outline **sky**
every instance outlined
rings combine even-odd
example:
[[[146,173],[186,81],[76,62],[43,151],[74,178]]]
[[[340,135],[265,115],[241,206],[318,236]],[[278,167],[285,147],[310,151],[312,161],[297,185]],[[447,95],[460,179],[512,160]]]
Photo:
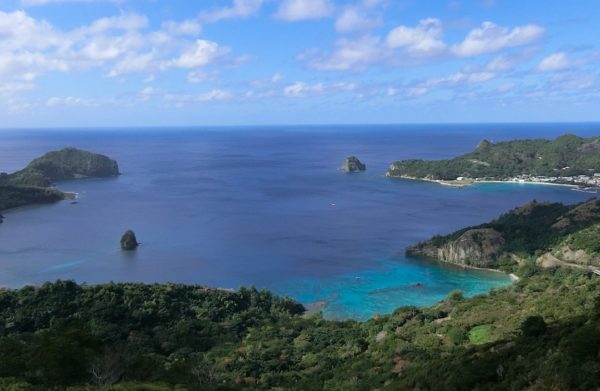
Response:
[[[337,124],[353,124],[600,121],[600,2],[596,0],[427,0],[81,0],[0,0],[0,128],[57,127],[170,126]]]

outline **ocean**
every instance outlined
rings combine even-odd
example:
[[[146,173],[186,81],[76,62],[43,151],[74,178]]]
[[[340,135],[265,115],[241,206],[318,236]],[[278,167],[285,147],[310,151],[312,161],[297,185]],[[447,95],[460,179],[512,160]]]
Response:
[[[30,160],[48,151],[71,146],[109,155],[118,161],[122,175],[114,178],[68,181],[56,184],[60,189],[79,193],[78,203],[64,202],[20,208],[5,212],[5,220],[0,226],[0,286],[17,287],[65,278],[88,284],[112,282],[177,282],[228,288],[251,285],[295,298],[335,319],[366,319],[404,305],[430,305],[444,298],[451,291],[458,288],[470,297],[511,283],[509,277],[501,273],[464,269],[448,265],[405,258],[404,247],[424,239],[489,220],[514,207],[531,200],[576,203],[592,196],[566,187],[522,184],[479,184],[466,188],[453,188],[430,183],[385,178],[384,173],[392,161],[409,158],[442,159],[471,151],[483,138],[493,141],[527,138],[551,138],[567,132],[585,136],[600,135],[600,124],[472,124],[468,125],[313,126],[288,127],[73,129],[0,130],[0,171],[11,172],[24,167]],[[119,238],[126,229],[133,229],[142,245],[133,253],[120,251]],[[355,155],[368,166],[365,172],[347,174],[339,169],[348,155]]]

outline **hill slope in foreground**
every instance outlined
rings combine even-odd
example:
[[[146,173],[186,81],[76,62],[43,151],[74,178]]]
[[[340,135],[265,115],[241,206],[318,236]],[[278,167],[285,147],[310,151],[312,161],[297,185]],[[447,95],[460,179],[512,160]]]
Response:
[[[583,269],[538,267],[533,257],[523,256],[524,262],[515,271],[522,278],[511,286],[471,298],[464,298],[460,292],[452,292],[447,299],[429,308],[405,307],[365,322],[324,320],[319,314],[303,314],[304,308],[296,302],[250,288],[230,291],[174,284],[112,284],[89,286],[60,281],[36,287],[0,291],[0,389],[45,390],[49,388],[79,390],[199,390],[256,389],[397,390],[401,389],[486,390],[524,389],[537,390],[595,389],[600,386],[600,277]],[[567,215],[574,226],[564,233],[558,232],[551,243],[569,242],[580,233],[584,244],[598,246],[598,236],[588,235],[588,230],[600,221],[595,213],[580,213],[582,209],[593,209],[590,202],[571,207],[558,205],[530,205],[508,214],[521,221],[509,229],[522,229],[550,219],[540,216],[542,209],[562,221]],[[502,234],[505,248],[521,248],[518,235],[510,236],[497,225],[501,218],[489,224]],[[534,254],[546,252],[545,239],[523,247]]]
[[[495,143],[483,140],[474,151],[452,159],[442,160],[405,160],[397,161],[391,164],[387,173],[388,176],[421,179],[450,181],[459,178],[475,179],[504,180],[520,176],[554,178],[553,182],[570,182],[569,178],[580,175],[590,177],[592,180],[595,173],[600,173],[600,137],[584,138],[573,135],[564,135],[552,140],[518,140]]]

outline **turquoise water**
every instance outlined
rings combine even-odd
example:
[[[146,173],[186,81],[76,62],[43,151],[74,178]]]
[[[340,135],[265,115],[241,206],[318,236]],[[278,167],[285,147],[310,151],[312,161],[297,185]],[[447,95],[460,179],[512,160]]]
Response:
[[[452,188],[430,183],[390,179],[383,175],[391,161],[408,158],[444,158],[472,150],[482,138],[497,140],[528,137],[551,137],[569,130],[585,136],[600,134],[600,126],[592,124],[560,125],[471,125],[275,128],[163,129],[121,129],[74,131],[49,130],[0,132],[0,171],[15,171],[48,150],[73,146],[110,155],[119,161],[122,177],[63,182],[59,188],[80,193],[79,204],[63,203],[22,208],[3,213],[6,218],[0,226],[0,285],[15,287],[61,278],[96,284],[110,281],[179,282],[231,288],[250,284],[294,297],[307,304],[317,303],[328,317],[362,319],[389,312],[402,305],[430,305],[457,288],[469,295],[487,292],[491,288],[511,283],[505,275],[406,259],[403,254],[406,246],[434,235],[483,222],[532,199],[575,203],[590,196],[564,187],[511,184],[481,184],[467,188]],[[142,244],[135,253],[122,253],[119,248],[120,235],[127,229],[134,229]],[[366,173],[343,174],[339,169],[346,155],[356,155],[368,165]]]

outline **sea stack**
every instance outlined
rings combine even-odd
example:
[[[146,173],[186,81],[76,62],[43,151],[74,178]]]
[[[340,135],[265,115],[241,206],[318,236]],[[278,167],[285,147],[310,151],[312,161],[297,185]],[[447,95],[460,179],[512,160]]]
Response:
[[[139,243],[137,241],[134,231],[130,230],[127,230],[123,235],[120,242],[121,248],[122,250],[129,251],[134,250],[138,247]]]
[[[343,170],[347,172],[354,172],[365,171],[366,169],[366,165],[360,161],[357,157],[353,156],[351,156],[347,158],[342,167],[342,171]]]

